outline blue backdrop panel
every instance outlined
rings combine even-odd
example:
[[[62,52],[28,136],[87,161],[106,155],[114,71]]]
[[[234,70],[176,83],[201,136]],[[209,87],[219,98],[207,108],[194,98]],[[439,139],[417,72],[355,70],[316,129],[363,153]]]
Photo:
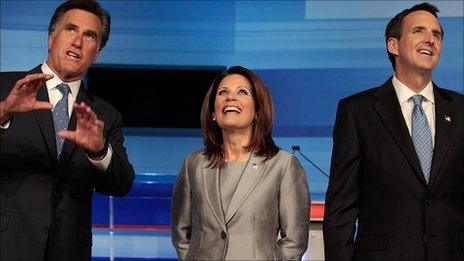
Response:
[[[102,5],[110,11],[113,23],[110,39],[97,60],[98,64],[119,64],[131,66],[223,66],[242,65],[254,69],[269,86],[274,100],[276,115],[274,133],[278,145],[289,152],[295,144],[326,173],[330,170],[331,136],[337,103],[340,98],[383,83],[393,73],[385,49],[384,30],[389,18],[398,12],[421,1],[212,1],[101,1]],[[93,218],[95,224],[108,225],[112,219],[114,224],[158,226],[169,224],[170,195],[175,178],[186,154],[203,147],[199,130],[151,129],[126,129],[125,135],[128,154],[138,174],[133,189],[126,198],[110,198],[95,194]],[[47,55],[47,27],[54,8],[62,1],[0,1],[0,71],[27,70],[44,61]],[[112,256],[126,260],[175,258],[175,253],[170,243],[170,232],[165,230],[113,230],[99,228],[94,231],[93,255],[107,259]],[[434,81],[439,85],[463,93],[464,81],[464,22],[462,1],[429,1],[438,6],[445,35],[441,60],[434,74]],[[307,172],[313,200],[323,200],[328,179],[301,156],[297,156]],[[154,88],[166,87],[154,84]]]

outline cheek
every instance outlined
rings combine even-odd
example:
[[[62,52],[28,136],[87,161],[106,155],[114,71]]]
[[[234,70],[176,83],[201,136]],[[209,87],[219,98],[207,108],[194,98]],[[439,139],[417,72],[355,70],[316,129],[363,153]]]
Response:
[[[214,105],[214,113],[219,113],[220,111],[221,106],[222,108],[221,102],[217,99],[216,98]]]

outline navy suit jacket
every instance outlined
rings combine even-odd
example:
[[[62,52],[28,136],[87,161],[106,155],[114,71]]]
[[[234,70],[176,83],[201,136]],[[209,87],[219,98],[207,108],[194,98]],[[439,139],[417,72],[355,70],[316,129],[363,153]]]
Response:
[[[91,228],[92,195],[95,190],[106,195],[124,196],[131,188],[134,177],[133,168],[129,162],[123,145],[122,124],[122,117],[111,105],[99,98],[92,95],[81,85],[75,102],[83,102],[90,106],[104,123],[104,136],[111,145],[113,152],[110,164],[105,172],[100,171],[89,161],[82,148],[66,140],[60,159],[57,158],[53,120],[50,110],[33,111],[17,115],[12,118],[8,129],[0,131],[0,215],[1,219],[0,234],[0,260],[90,260],[92,239]],[[39,66],[29,72],[0,73],[0,100],[4,100],[17,80],[30,73],[41,72]],[[49,101],[45,85],[38,89],[37,100]],[[69,129],[73,131],[76,127],[76,117],[73,112],[70,119]]]
[[[440,88],[434,84],[436,127],[434,151],[429,184],[424,179],[416,153],[394,89],[390,79],[381,86],[362,92],[341,100],[339,104],[334,131],[334,142],[329,185],[326,197],[326,205],[324,221],[325,260],[464,260],[464,167],[463,134],[464,106],[462,94]]]

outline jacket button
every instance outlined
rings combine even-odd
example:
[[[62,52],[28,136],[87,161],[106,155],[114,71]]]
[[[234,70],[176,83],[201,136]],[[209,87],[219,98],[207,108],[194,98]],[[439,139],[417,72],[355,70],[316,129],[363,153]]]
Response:
[[[49,226],[50,225],[46,224],[42,227],[42,232],[45,233],[49,233]]]
[[[427,235],[423,235],[422,239],[425,243],[426,241],[427,243],[428,237]]]
[[[221,233],[221,237],[222,239],[226,239],[227,235],[223,230]]]
[[[431,199],[426,199],[425,201],[427,205],[431,205],[432,201]]]
[[[59,199],[61,196],[61,194],[59,192],[55,191],[53,193],[55,197],[55,198]]]

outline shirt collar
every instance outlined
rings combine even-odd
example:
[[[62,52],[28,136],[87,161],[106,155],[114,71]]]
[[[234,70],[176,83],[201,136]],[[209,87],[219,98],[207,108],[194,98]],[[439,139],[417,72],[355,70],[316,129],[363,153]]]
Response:
[[[64,83],[48,65],[45,61],[41,67],[42,72],[45,74],[51,74],[55,76],[46,82],[47,89],[50,90],[54,88],[58,85],[62,83]],[[70,91],[73,96],[76,96],[79,90],[81,84],[81,80],[79,78],[79,80],[71,82],[66,82],[70,88]]]
[[[414,95],[419,94],[423,96],[424,96],[426,101],[430,101],[433,104],[435,104],[434,100],[433,87],[432,81],[430,81],[422,91],[418,93],[416,93],[409,88],[404,84],[398,80],[397,76],[393,76],[392,83],[398,98],[400,105],[401,105],[406,102]]]

